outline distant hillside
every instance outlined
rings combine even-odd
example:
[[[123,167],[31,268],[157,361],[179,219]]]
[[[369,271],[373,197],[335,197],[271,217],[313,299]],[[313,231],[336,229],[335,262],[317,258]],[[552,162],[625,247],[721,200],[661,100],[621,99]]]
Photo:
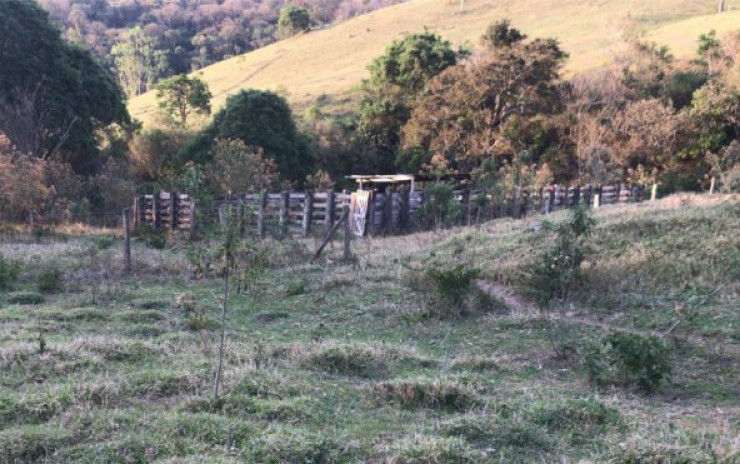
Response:
[[[280,11],[287,3],[281,0],[43,0],[37,0],[60,26],[68,39],[83,42],[109,65],[113,66],[110,56],[111,48],[118,40],[122,32],[133,27],[142,26],[157,42],[157,48],[167,52],[167,75],[198,69],[228,57],[256,49],[273,42],[277,39],[277,24]],[[402,0],[311,0],[305,4],[311,15],[312,23],[317,26],[339,22],[376,9],[396,3]]]
[[[214,64],[199,71],[212,89],[216,109],[223,104],[228,95],[243,88],[285,89],[293,105],[306,106],[324,95],[336,95],[354,87],[366,74],[366,67],[372,58],[382,53],[391,41],[407,33],[431,29],[456,44],[478,45],[478,39],[487,25],[501,18],[510,18],[515,26],[531,36],[557,37],[571,56],[567,64],[567,71],[572,72],[597,67],[607,62],[621,46],[626,29],[644,32],[645,38],[669,46],[676,56],[685,58],[694,54],[698,35],[715,28],[720,36],[740,27],[740,0],[729,0],[729,12],[716,14],[716,0],[658,0],[654,2],[639,0],[500,0],[466,0],[464,12],[460,13],[460,3],[448,0],[413,0],[406,3],[385,8],[329,28],[279,42],[255,51]],[[155,95],[148,93],[131,101],[130,106],[133,115],[146,121],[156,107]]]

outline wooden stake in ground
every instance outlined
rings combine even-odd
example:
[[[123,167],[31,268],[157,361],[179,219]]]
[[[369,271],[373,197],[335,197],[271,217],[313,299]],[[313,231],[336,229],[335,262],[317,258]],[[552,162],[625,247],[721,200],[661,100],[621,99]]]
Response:
[[[344,260],[349,261],[351,257],[351,248],[350,250],[351,242],[350,210],[349,205],[345,205],[343,209],[344,227],[343,233],[344,251]]]
[[[228,305],[229,289],[229,280],[231,271],[235,264],[235,251],[237,243],[238,226],[238,222],[233,219],[231,212],[231,206],[227,207],[227,223],[224,232],[224,240],[222,244],[223,259],[224,265],[224,277],[223,294],[221,318],[221,330],[218,357],[218,362],[214,385],[214,397],[217,401],[219,397],[223,366],[223,360],[225,348],[226,326],[226,318]]]
[[[124,244],[124,271],[126,274],[130,274],[132,269],[131,260],[131,243],[130,220],[130,210],[127,208],[123,210],[122,221],[123,234]]]
[[[711,179],[710,190],[709,189],[709,194],[713,194],[715,189],[715,179],[714,175]]]

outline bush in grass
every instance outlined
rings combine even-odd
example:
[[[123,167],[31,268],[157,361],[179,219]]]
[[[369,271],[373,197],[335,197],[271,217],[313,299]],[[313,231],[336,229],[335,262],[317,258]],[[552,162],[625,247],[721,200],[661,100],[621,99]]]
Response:
[[[618,382],[624,385],[635,384],[642,392],[649,393],[656,391],[671,372],[670,351],[667,345],[660,339],[653,337],[621,332],[613,332],[602,340],[600,344],[593,346],[586,356],[585,363],[589,382],[593,385],[601,385]]]
[[[411,269],[406,278],[406,284],[426,297],[429,315],[441,319],[461,316],[466,314],[472,306],[473,286],[474,281],[480,276],[480,271],[462,264],[452,266],[432,262],[426,263],[423,269]]]
[[[581,266],[590,251],[583,242],[592,232],[595,222],[585,207],[581,206],[572,210],[569,220],[561,224],[555,229],[556,237],[554,245],[546,249],[539,257],[529,270],[529,279],[528,286],[540,308],[546,308],[554,299],[564,304],[568,299],[573,288],[582,277]]]
[[[160,250],[165,248],[166,244],[167,237],[166,232],[154,228],[148,224],[142,224],[140,231],[140,236],[143,241],[151,248]]]
[[[38,290],[43,293],[54,293],[60,291],[62,288],[63,273],[57,264],[52,263],[47,265],[42,269],[37,281]]]
[[[456,200],[452,186],[444,184],[436,184],[427,188],[424,194],[428,200],[423,203],[417,213],[420,217],[422,224],[432,224],[437,229],[451,226],[460,222],[463,215],[462,207],[460,202]]]
[[[7,259],[0,253],[0,290],[10,290],[16,282],[21,269],[19,262],[14,262]]]

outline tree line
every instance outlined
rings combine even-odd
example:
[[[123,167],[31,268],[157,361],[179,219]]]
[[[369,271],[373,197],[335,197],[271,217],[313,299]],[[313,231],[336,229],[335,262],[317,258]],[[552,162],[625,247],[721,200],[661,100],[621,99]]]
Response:
[[[110,68],[118,72],[127,95],[138,95],[152,86],[157,79],[196,70],[221,60],[253,50],[302,31],[347,19],[395,3],[401,0],[319,0],[288,2],[273,0],[131,0],[121,1],[99,0],[39,0],[54,21],[59,24],[66,39],[89,48]]]
[[[529,37],[506,20],[493,23],[483,34],[477,49],[459,48],[431,32],[409,34],[389,45],[386,52],[372,61],[353,107],[341,114],[327,113],[318,105],[297,116],[282,96],[270,91],[243,90],[229,97],[224,107],[212,115],[208,85],[196,77],[179,74],[155,83],[160,110],[156,123],[144,128],[127,114],[123,90],[112,75],[89,51],[64,39],[46,12],[31,0],[0,1],[0,147],[2,215],[20,218],[32,211],[58,217],[86,220],[96,217],[114,220],[135,193],[163,189],[187,192],[204,199],[229,193],[295,188],[327,189],[343,184],[346,174],[411,172],[472,174],[476,186],[491,194],[550,183],[658,183],[663,191],[705,189],[713,175],[724,190],[737,189],[740,179],[740,39],[737,34],[719,38],[712,32],[700,36],[695,59],[677,61],[668,49],[633,38],[627,50],[606,67],[566,79],[560,74],[568,56],[555,39]]]

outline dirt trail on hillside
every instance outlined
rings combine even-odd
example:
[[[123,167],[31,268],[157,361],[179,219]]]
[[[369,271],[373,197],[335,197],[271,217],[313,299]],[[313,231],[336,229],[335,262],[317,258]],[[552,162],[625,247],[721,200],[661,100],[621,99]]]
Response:
[[[501,302],[512,312],[522,317],[539,317],[551,320],[557,320],[585,325],[598,328],[607,332],[617,331],[639,335],[656,337],[662,339],[680,330],[682,321],[677,321],[670,327],[663,331],[633,329],[612,324],[589,314],[584,310],[571,305],[569,311],[557,312],[541,312],[534,302],[516,294],[508,287],[498,283],[484,280],[477,280],[476,285],[483,293]],[[702,337],[684,332],[680,336],[686,339],[695,345],[711,348],[724,352],[733,357],[740,356],[740,344],[725,341],[713,342]]]
[[[606,331],[618,331],[646,336],[652,336],[662,338],[668,335],[664,332],[632,329],[613,325],[592,316],[586,316],[584,311],[578,309],[572,306],[570,311],[560,312],[541,312],[534,302],[513,293],[510,288],[497,283],[479,279],[476,283],[477,287],[485,294],[501,302],[510,310],[522,316],[541,317],[553,320],[562,320],[600,328]]]

